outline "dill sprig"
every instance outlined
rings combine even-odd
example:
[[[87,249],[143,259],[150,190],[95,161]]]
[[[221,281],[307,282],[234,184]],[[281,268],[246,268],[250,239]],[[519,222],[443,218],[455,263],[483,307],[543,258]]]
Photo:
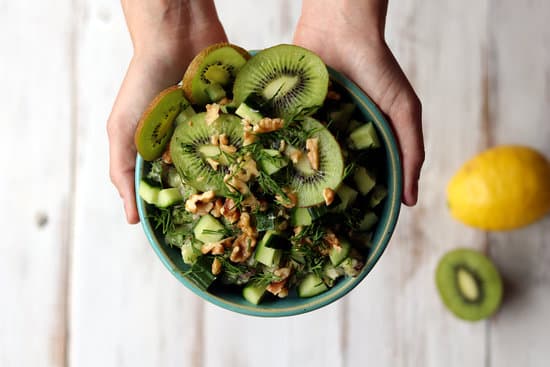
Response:
[[[175,224],[173,223],[171,209],[169,208],[161,208],[155,207],[152,211],[148,216],[154,224],[154,229],[156,230],[160,228],[164,235],[169,232],[174,230]]]

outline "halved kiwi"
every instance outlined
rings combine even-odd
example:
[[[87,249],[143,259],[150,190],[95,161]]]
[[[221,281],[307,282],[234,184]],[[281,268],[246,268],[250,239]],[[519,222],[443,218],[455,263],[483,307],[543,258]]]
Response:
[[[179,125],[174,132],[170,145],[170,151],[174,165],[186,183],[199,191],[205,191],[214,190],[217,195],[225,196],[228,189],[222,180],[227,172],[222,163],[227,162],[230,155],[219,150],[219,158],[213,152],[217,147],[211,144],[211,136],[224,134],[228,137],[229,144],[238,149],[242,146],[243,132],[241,120],[234,115],[222,114],[210,125],[205,122],[206,113],[197,113],[187,122]],[[215,169],[208,163],[208,159],[213,159],[220,162],[220,166]]]
[[[307,116],[300,124],[302,129],[308,133],[308,138],[318,138],[318,143],[319,165],[318,169],[313,169],[309,163],[305,149],[305,142],[301,142],[304,146],[296,148],[302,149],[302,154],[297,164],[292,165],[291,172],[290,186],[297,195],[297,207],[307,207],[317,205],[324,202],[323,189],[328,188],[336,190],[343,180],[344,162],[339,144],[334,137],[325,126],[315,119]]]
[[[500,275],[493,263],[484,255],[477,251],[470,249],[457,249],[447,253],[439,262],[436,272],[436,282],[439,293],[444,303],[450,311],[460,318],[469,321],[477,321],[491,316],[498,308],[502,299],[503,287]]]
[[[272,111],[268,111],[271,116],[289,119],[301,115],[311,115],[322,105],[327,93],[329,80],[327,68],[321,59],[314,53],[299,46],[283,44],[262,50],[248,61],[237,75],[233,88],[234,105],[237,106],[251,96],[256,96],[263,99],[265,105],[269,106]]]
[[[192,103],[202,105],[209,103],[223,95],[223,91],[229,91],[237,73],[250,57],[249,53],[245,50],[235,45],[227,43],[219,43],[210,46],[204,49],[192,60],[183,77],[182,86],[186,95]]]
[[[174,127],[174,121],[180,112],[188,108],[190,104],[184,96],[183,90],[177,86],[172,86],[159,93],[150,104],[143,114],[138,124],[134,137],[134,141],[138,152],[145,160],[150,161],[160,157],[171,137]]]

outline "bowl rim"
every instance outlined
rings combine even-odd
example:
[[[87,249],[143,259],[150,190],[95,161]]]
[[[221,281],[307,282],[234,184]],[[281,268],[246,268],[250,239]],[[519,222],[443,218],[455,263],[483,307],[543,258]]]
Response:
[[[342,279],[331,289],[315,297],[307,298],[295,305],[284,308],[276,308],[262,307],[261,303],[257,305],[247,305],[236,303],[199,288],[192,282],[187,279],[183,272],[170,258],[157,238],[150,222],[146,216],[146,206],[144,202],[139,196],[139,186],[144,167],[144,159],[137,153],[135,175],[135,185],[136,201],[140,220],[149,243],[166,268],[186,287],[201,298],[224,309],[251,316],[272,317],[291,316],[306,313],[326,306],[342,298],[358,285],[370,272],[374,267],[387,247],[396,226],[401,206],[402,188],[402,168],[398,145],[391,127],[373,101],[354,83],[342,74],[327,66],[331,79],[339,84],[350,93],[354,101],[362,111],[363,116],[367,110],[381,136],[389,165],[388,173],[388,197],[385,204],[388,217],[383,228],[377,230],[382,232],[377,241],[370,250],[368,259],[360,273],[357,277],[347,277]]]

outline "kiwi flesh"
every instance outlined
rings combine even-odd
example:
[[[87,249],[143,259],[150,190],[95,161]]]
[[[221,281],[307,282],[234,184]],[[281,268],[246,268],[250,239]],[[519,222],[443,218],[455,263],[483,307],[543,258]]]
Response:
[[[324,102],[328,89],[329,78],[327,69],[324,63],[316,54],[299,46],[282,44],[261,51],[250,59],[241,69],[236,78],[233,88],[234,104],[238,106],[251,96],[259,97],[270,109],[267,114],[274,117],[279,117],[289,120],[296,116],[313,114]]]
[[[147,161],[151,161],[161,156],[174,130],[174,121],[180,112],[189,108],[190,104],[184,96],[183,90],[177,86],[172,86],[159,93],[153,100],[143,114],[138,124],[134,137],[135,146],[140,155]]]
[[[323,124],[311,117],[306,117],[300,124],[304,130],[310,132],[307,138],[318,138],[319,168],[316,170],[312,168],[307,158],[307,153],[303,147],[295,147],[302,150],[301,156],[297,163],[292,165],[290,183],[290,187],[297,195],[297,207],[308,207],[320,204],[324,202],[323,192],[325,188],[329,188],[335,191],[343,180],[344,162],[339,144],[334,137]]]
[[[223,163],[227,161],[229,155],[221,152],[219,157],[206,153],[214,150],[211,141],[211,136],[224,134],[228,137],[229,143],[239,149],[242,145],[243,132],[241,120],[234,115],[222,114],[211,124],[205,122],[206,113],[202,112],[195,115],[186,123],[180,124],[174,132],[170,145],[170,151],[174,165],[185,182],[197,190],[203,192],[213,190],[220,196],[226,196],[228,190],[223,180],[226,173]],[[221,164],[215,169],[209,164],[208,159],[215,159]]]
[[[502,299],[503,289],[502,280],[498,271],[492,262],[484,255],[477,251],[470,249],[456,249],[445,254],[438,264],[435,277],[438,291],[446,307],[459,318],[470,321],[476,321],[484,319],[492,315],[499,307]]]
[[[237,73],[250,57],[247,51],[238,46],[226,43],[218,43],[204,49],[192,60],[183,77],[182,83],[182,87],[186,95],[192,103],[202,105],[219,100],[225,93],[231,91],[231,86]]]

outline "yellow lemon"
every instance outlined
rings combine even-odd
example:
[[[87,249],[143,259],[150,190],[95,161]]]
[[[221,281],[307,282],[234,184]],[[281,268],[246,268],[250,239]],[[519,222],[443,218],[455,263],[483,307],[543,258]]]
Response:
[[[464,223],[471,226],[486,230],[508,230],[525,226],[545,216],[550,210],[550,162],[536,150],[521,146],[499,146],[483,152],[464,164],[450,181],[447,190],[448,203],[452,216]]]

